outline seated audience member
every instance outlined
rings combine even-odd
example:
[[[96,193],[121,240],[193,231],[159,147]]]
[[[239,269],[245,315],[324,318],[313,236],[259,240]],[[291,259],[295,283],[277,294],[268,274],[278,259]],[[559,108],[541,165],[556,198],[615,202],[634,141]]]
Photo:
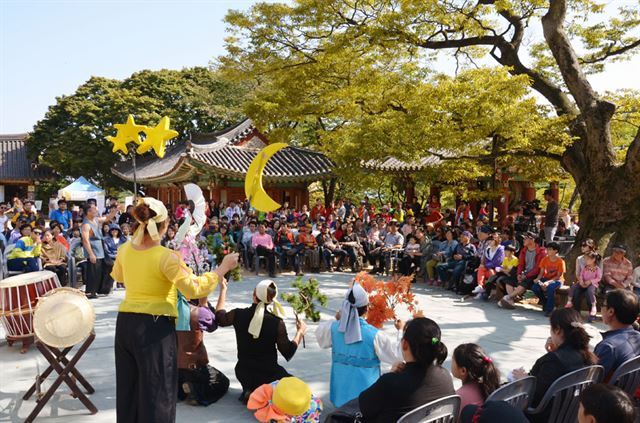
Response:
[[[388,336],[366,322],[366,316],[368,309],[368,294],[360,285],[354,284],[348,291],[335,321],[329,321],[320,323],[315,333],[318,344],[322,348],[332,348],[332,359],[330,389],[330,399],[337,408],[357,397],[364,390],[372,385],[381,375],[380,363],[392,364],[402,359],[397,342],[392,341]],[[402,322],[397,322],[396,328],[400,329]]]
[[[68,241],[64,234],[63,236],[61,225],[57,222],[52,221],[49,226],[52,233],[54,239],[64,247],[67,252],[69,251],[70,246]]]
[[[453,376],[462,381],[462,385],[455,393],[461,397],[461,410],[467,405],[471,404],[481,406],[489,395],[500,386],[500,374],[493,361],[477,344],[469,343],[459,345],[453,352],[451,369]]]
[[[277,287],[272,280],[262,280],[253,291],[253,304],[247,308],[237,308],[227,312],[225,308],[227,285],[222,282],[216,309],[215,319],[220,327],[233,326],[236,334],[237,352],[238,361],[235,367],[236,376],[242,387],[242,392],[240,400],[246,403],[250,394],[259,386],[291,375],[283,367],[278,364],[277,355],[278,350],[288,362],[293,357],[306,330],[306,325],[302,319],[298,320],[296,324],[297,330],[293,340],[289,340],[283,319],[283,310],[277,299]],[[273,304],[272,312],[266,308],[269,304]]]
[[[357,235],[353,230],[353,225],[349,223],[346,226],[346,231],[341,238],[335,238],[339,239],[341,247],[346,251],[349,258],[350,267],[353,272],[355,272],[359,266],[358,257],[364,257],[365,255],[363,248]]]
[[[509,282],[513,283],[516,279],[517,269],[519,260],[515,254],[516,250],[515,246],[509,244],[504,247],[505,255],[501,265],[495,269],[496,274],[489,278],[485,284],[485,291],[483,295],[486,299],[495,299],[500,298],[506,291],[506,286]]]
[[[536,385],[534,394],[529,405],[534,408],[538,405],[549,387],[561,376],[584,367],[596,364],[598,358],[590,351],[589,344],[590,337],[583,327],[581,316],[576,310],[563,308],[553,311],[550,317],[550,338],[547,342],[546,348],[548,352],[536,361],[529,374],[536,377]],[[547,423],[551,410],[550,406],[541,413],[536,415],[529,415],[530,422],[539,423]],[[526,372],[522,368],[513,370],[512,374],[515,380],[528,376]]]
[[[477,270],[477,282],[478,286],[472,291],[476,294],[481,294],[485,292],[485,281],[496,274],[496,269],[501,266],[505,256],[504,248],[501,244],[500,234],[498,232],[494,232],[489,235],[488,242],[485,244],[484,251],[478,251],[480,258],[480,265]]]
[[[280,264],[281,270],[291,267],[297,276],[301,276],[299,254],[302,247],[296,243],[294,237],[289,228],[289,223],[285,223],[280,226],[275,238],[276,251],[280,258]]]
[[[67,251],[53,236],[51,230],[45,230],[45,231],[42,237],[41,258],[44,270],[49,270],[57,274],[61,286],[67,286]]]
[[[590,251],[583,255],[585,262],[580,274],[576,275],[577,280],[570,288],[568,301],[565,307],[570,308],[574,308],[578,311],[580,311],[582,301],[582,297],[586,295],[587,306],[590,311],[589,318],[590,323],[596,318],[596,292],[602,276],[602,270],[600,267],[600,255],[594,251]]]
[[[509,423],[529,423],[529,422],[522,410],[504,401],[490,401],[481,406],[473,405],[468,405],[462,409],[461,415],[459,423],[496,423],[500,422]]]
[[[226,225],[221,225],[218,233],[214,234],[213,239],[213,244],[214,248],[221,246],[228,246],[234,248],[236,244],[234,239],[229,230],[229,227]]]
[[[62,199],[57,201],[58,209],[52,211],[50,215],[51,221],[59,223],[62,227],[63,231],[67,231],[71,227],[72,223],[72,214],[67,208],[67,204],[66,200]]]
[[[601,384],[594,384],[584,389],[580,396],[580,403],[578,413],[578,423],[636,423],[636,410],[633,402],[626,392],[619,388],[611,385]]]
[[[509,309],[515,308],[514,304],[516,299],[528,290],[532,288],[534,281],[538,276],[540,272],[540,263],[542,258],[546,256],[546,250],[538,245],[535,240],[537,236],[531,232],[527,232],[523,238],[523,247],[520,252],[516,280],[508,282],[506,286],[507,294],[502,298],[498,304],[501,307]]]
[[[594,351],[598,358],[598,363],[604,367],[606,381],[612,374],[623,362],[640,355],[640,332],[634,330],[632,325],[637,319],[640,312],[640,302],[635,294],[627,290],[617,289],[608,292],[602,306],[602,319],[610,330],[602,333],[602,341],[597,344]]]
[[[332,255],[337,258],[337,265],[335,270],[339,272],[343,271],[344,260],[347,256],[347,252],[340,247],[339,243],[330,231],[328,226],[324,224],[321,229],[321,232],[317,238],[318,243],[322,249],[322,253],[326,268],[329,272],[333,272],[332,259]]]
[[[632,263],[625,257],[627,250],[625,246],[621,244],[617,244],[613,246],[611,256],[604,259],[603,264],[603,269],[602,290],[607,291],[613,289],[628,289],[631,284],[633,269]]]
[[[404,238],[401,233],[398,232],[396,222],[391,221],[387,226],[387,231],[385,234],[382,245],[372,251],[370,255],[373,259],[373,265],[374,267],[370,273],[383,273],[388,266],[392,250],[402,248],[404,243]]]
[[[20,228],[21,237],[16,241],[15,246],[9,253],[7,259],[7,267],[9,271],[28,272],[39,271],[38,258],[41,253],[42,242],[41,240],[42,230],[38,228],[34,229],[28,223],[24,223]]]
[[[253,235],[252,242],[252,246],[258,256],[262,256],[266,257],[267,263],[268,273],[271,278],[275,277],[275,252],[273,239],[270,235],[266,233],[266,223],[262,220],[258,226],[258,233]]]
[[[257,231],[257,221],[251,220],[248,225],[245,225],[242,236],[241,241],[241,245],[244,251],[244,257],[245,265],[248,269],[252,267],[253,260],[255,252],[253,249],[251,244],[253,236]]]
[[[537,295],[542,305],[545,316],[549,316],[555,307],[555,290],[563,284],[566,269],[564,260],[558,256],[559,246],[557,242],[548,242],[546,246],[547,255],[540,261],[540,271],[532,287],[533,292]]]
[[[361,393],[358,398],[344,407],[358,407],[363,417],[363,422],[383,423],[394,422],[408,412],[420,406],[437,399],[454,394],[453,383],[450,372],[441,366],[447,356],[447,348],[441,341],[441,330],[433,320],[419,316],[407,323],[401,343],[402,354],[405,361],[396,364],[390,373],[384,374],[370,387]]]
[[[411,274],[413,270],[413,268],[417,268],[420,264],[421,253],[420,250],[420,245],[417,239],[413,234],[409,234],[407,238],[407,243],[404,248],[403,252],[403,256],[399,264],[399,271],[402,275],[407,276]]]
[[[453,253],[458,242],[454,240],[454,233],[448,234],[448,232],[452,232],[448,228],[438,227],[435,231],[431,241],[432,242],[431,255],[427,259],[425,266],[427,272],[428,284],[433,284],[436,280],[435,269],[437,265],[446,261],[447,255],[449,253]]]
[[[320,251],[316,239],[311,232],[311,225],[304,225],[299,228],[299,232],[297,238],[297,244],[301,246],[300,254],[303,264],[308,262],[312,272],[318,272],[320,267]]]
[[[461,233],[459,240],[461,241],[457,244],[455,251],[451,257],[444,263],[437,265],[436,269],[439,276],[439,280],[445,285],[447,289],[458,292],[462,277],[466,269],[468,263],[476,253],[476,248],[471,242],[472,235],[468,230]],[[452,271],[449,277],[448,270]]]
[[[167,248],[174,250],[178,250],[178,245],[177,247],[175,239],[176,235],[176,231],[175,228],[170,225],[167,229],[166,233],[162,240],[161,241],[161,245]],[[122,238],[126,243],[126,239],[123,234],[122,236],[122,231],[120,231]]]

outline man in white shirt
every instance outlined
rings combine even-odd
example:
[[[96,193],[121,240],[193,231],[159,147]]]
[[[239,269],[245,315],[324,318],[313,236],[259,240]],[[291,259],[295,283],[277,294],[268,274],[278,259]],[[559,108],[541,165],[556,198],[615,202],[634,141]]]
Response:
[[[231,201],[229,205],[225,211],[225,215],[228,219],[229,222],[231,222],[233,218],[233,217],[236,213],[240,219],[243,215],[241,208],[236,205],[234,201]]]

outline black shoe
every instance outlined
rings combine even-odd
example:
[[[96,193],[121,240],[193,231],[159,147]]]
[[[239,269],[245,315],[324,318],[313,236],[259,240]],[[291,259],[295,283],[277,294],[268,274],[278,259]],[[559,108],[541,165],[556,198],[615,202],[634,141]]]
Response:
[[[270,273],[269,276],[271,278],[275,278],[277,277],[275,273]]]
[[[86,297],[89,299],[94,299],[98,298],[97,294],[93,293],[91,294],[86,294]]]

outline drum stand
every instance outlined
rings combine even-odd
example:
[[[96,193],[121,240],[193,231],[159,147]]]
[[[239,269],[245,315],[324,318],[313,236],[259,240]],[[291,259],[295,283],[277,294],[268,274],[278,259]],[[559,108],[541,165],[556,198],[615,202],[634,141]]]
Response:
[[[58,376],[50,387],[41,397],[37,396],[37,405],[25,421],[27,423],[33,422],[34,420],[62,383],[64,381],[70,389],[74,397],[79,399],[91,414],[96,414],[98,410],[77,385],[75,381],[77,379],[86,390],[88,394],[93,394],[95,390],[75,367],[82,356],[87,350],[95,338],[95,333],[91,332],[90,336],[81,344],[77,352],[70,360],[65,357],[72,350],[73,346],[61,350],[47,345],[36,339],[35,345],[49,363],[50,365],[41,375],[37,376],[36,381],[24,395],[23,400],[28,400],[46,379],[54,370],[58,373]]]

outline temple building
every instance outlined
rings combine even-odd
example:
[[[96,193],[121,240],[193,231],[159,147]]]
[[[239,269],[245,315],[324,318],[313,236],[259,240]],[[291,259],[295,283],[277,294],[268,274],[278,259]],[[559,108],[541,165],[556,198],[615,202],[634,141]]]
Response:
[[[120,162],[111,169],[114,174],[125,180],[143,185],[145,194],[157,198],[166,203],[175,204],[184,198],[183,184],[190,182],[196,183],[201,187],[206,198],[225,203],[245,199],[244,182],[246,171],[256,154],[269,143],[268,139],[255,128],[249,118],[235,126],[215,133],[193,134],[190,140],[184,142],[180,141],[168,147],[164,159],[151,155],[137,159],[134,177],[134,169],[131,161]],[[299,208],[304,204],[308,204],[309,196],[308,188],[311,183],[332,178],[333,164],[324,154],[307,149],[296,147],[288,147],[275,154],[267,163],[263,177],[263,184],[267,193],[276,201],[280,203],[288,202],[292,207]]]
[[[23,134],[12,134],[0,135],[0,201],[11,201],[14,197],[25,198],[35,200],[37,187],[41,181],[53,178],[53,173],[49,167],[39,165],[29,160],[27,152],[27,138],[28,134]]]

